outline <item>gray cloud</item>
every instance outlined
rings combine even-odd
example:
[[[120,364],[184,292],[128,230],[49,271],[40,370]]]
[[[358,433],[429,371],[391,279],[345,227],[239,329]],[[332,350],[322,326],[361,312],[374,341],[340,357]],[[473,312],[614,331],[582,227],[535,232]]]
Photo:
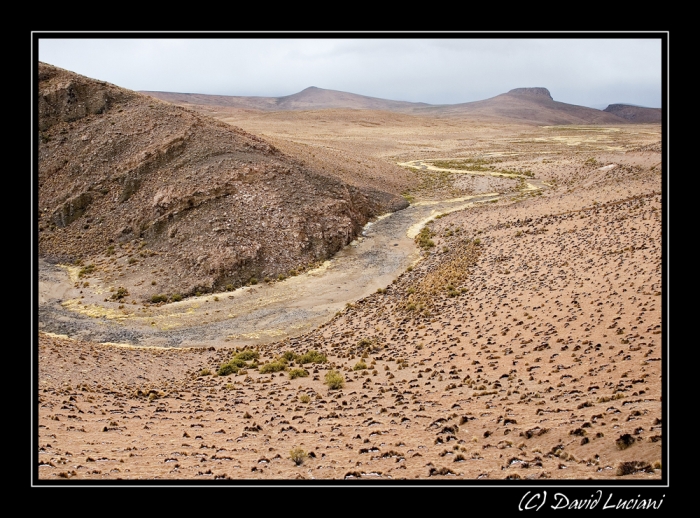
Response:
[[[39,41],[39,60],[133,90],[154,90],[227,95],[279,96],[292,94],[310,86],[339,90],[376,97],[439,104],[451,104],[485,99],[518,87],[539,86],[548,88],[556,101],[601,108],[611,103],[622,102],[652,107],[661,107],[661,40],[616,38],[508,39],[489,39],[470,37],[459,39],[388,38],[376,39],[282,39],[262,38],[189,39],[184,34],[182,39],[73,39],[58,35]]]

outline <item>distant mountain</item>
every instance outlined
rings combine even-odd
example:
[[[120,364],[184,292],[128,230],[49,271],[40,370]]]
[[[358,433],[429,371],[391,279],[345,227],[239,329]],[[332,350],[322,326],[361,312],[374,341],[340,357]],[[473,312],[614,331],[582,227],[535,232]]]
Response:
[[[255,109],[269,111],[308,110],[329,109],[358,109],[392,111],[406,113],[410,113],[417,108],[431,106],[425,103],[415,103],[382,99],[345,92],[318,88],[312,86],[292,95],[279,97],[265,97],[225,96],[184,93],[154,92],[144,91],[143,93],[170,102],[178,104],[191,104],[225,106],[229,107]]]
[[[650,108],[626,104],[612,104],[603,110],[604,111],[610,113],[634,123],[661,123],[661,108]]]
[[[630,122],[613,114],[592,108],[558,102],[553,99],[548,89],[540,87],[518,88],[492,98],[480,101],[422,109],[423,113],[431,113],[449,115],[470,116],[547,125],[570,124],[619,124]]]
[[[381,99],[346,92],[310,87],[294,94],[280,97],[229,96],[183,93],[145,91],[141,93],[180,105],[201,105],[272,111],[339,109],[378,110],[419,115],[471,117],[497,121],[544,125],[575,124],[624,124],[632,122],[660,122],[660,110],[645,108],[632,109],[631,105],[610,105],[606,110],[602,110],[559,102],[553,99],[548,89],[541,87],[517,88],[505,93],[485,100],[449,105],[438,105]],[[619,106],[626,107],[622,109],[613,108]]]

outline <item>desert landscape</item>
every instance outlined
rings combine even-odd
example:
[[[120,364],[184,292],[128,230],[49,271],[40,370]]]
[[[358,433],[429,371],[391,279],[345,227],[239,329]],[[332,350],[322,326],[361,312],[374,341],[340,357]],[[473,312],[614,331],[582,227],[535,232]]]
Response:
[[[284,98],[251,98],[133,91],[39,62],[37,325],[38,480],[462,480],[661,480],[664,468],[663,375],[663,169],[661,111],[617,104],[601,111],[557,102],[545,87],[519,88],[485,101],[445,106],[387,101],[314,87]]]

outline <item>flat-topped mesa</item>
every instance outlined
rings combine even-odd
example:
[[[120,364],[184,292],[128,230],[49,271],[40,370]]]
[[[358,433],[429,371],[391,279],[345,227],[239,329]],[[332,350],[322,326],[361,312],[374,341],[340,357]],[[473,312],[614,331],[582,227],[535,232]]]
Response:
[[[510,90],[508,94],[516,95],[537,96],[545,96],[551,100],[553,100],[549,91],[547,88],[539,87],[531,87],[527,88],[518,88]]]

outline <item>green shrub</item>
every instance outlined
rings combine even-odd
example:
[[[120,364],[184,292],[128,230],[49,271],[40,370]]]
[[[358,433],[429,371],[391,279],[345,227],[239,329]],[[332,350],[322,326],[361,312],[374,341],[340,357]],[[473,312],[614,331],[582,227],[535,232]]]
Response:
[[[418,245],[420,247],[424,249],[430,248],[435,246],[435,243],[430,238],[436,234],[430,230],[426,225],[416,237],[415,241]]]
[[[171,295],[171,300],[174,302],[181,301],[183,297],[182,296],[180,293],[176,293]]]
[[[241,360],[246,361],[257,359],[259,358],[259,354],[257,351],[250,349],[246,349],[234,355],[236,356],[234,357]]]
[[[367,369],[367,365],[362,361],[361,361],[356,364],[355,365],[353,368],[354,371],[363,370]]]
[[[81,278],[86,275],[88,275],[94,272],[95,270],[95,265],[93,264],[89,264],[89,265],[82,267],[79,272],[78,276]]]
[[[226,364],[221,365],[217,371],[218,376],[227,376],[231,374],[237,374],[240,369],[230,363],[226,363]]]
[[[245,360],[236,356],[228,362],[228,364],[238,368],[242,368],[247,367],[247,364]]]
[[[314,350],[310,350],[303,355],[296,358],[297,362],[302,365],[308,363],[324,363],[327,361],[327,357],[323,354],[319,353]]]
[[[111,298],[114,300],[120,300],[129,295],[129,293],[127,289],[123,287],[119,287],[116,292],[112,294]]]
[[[325,383],[331,390],[335,389],[339,389],[343,387],[345,381],[342,374],[336,370],[332,370],[327,372],[325,376]]]
[[[263,374],[268,373],[272,373],[282,371],[287,368],[286,362],[282,359],[278,359],[277,361],[267,363],[259,367],[259,372]]]
[[[310,397],[308,394],[302,394],[299,398],[300,402],[305,403],[309,403],[311,398]]]
[[[249,350],[245,350],[235,355],[233,358],[226,363],[222,364],[217,372],[221,376],[238,373],[240,369],[243,369],[250,366],[246,362],[246,360],[255,359],[258,357],[257,351]]]
[[[300,448],[295,448],[290,451],[290,458],[297,466],[301,465],[308,456],[307,452]]]
[[[295,379],[299,377],[308,377],[310,373],[306,370],[302,368],[296,368],[289,371],[289,378],[291,379]]]
[[[150,300],[153,303],[165,302],[168,300],[168,296],[163,294],[156,294],[151,297]]]

